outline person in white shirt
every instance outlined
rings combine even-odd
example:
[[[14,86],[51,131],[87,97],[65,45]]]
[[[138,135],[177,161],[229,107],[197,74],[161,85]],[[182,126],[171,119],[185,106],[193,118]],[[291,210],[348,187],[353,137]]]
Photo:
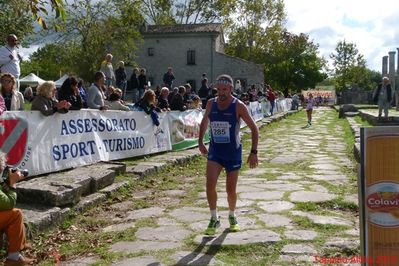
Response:
[[[16,79],[16,88],[19,92],[20,63],[22,60],[22,58],[18,51],[17,42],[18,44],[18,39],[16,35],[12,34],[10,34],[7,38],[7,44],[1,47],[0,48],[0,72],[5,73],[9,73],[13,75]]]

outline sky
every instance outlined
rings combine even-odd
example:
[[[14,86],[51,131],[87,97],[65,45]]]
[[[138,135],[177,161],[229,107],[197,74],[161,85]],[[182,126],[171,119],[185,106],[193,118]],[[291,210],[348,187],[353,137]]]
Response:
[[[360,53],[366,59],[368,68],[381,72],[382,66],[382,57],[390,51],[396,51],[395,60],[397,60],[397,48],[399,48],[399,5],[397,0],[381,0],[379,1],[371,0],[285,0],[285,7],[287,15],[287,28],[290,32],[297,33],[307,33],[312,41],[319,44],[319,50],[321,55],[328,59],[330,54],[335,51],[338,42],[344,40],[355,43]],[[397,69],[397,61],[394,68]]]

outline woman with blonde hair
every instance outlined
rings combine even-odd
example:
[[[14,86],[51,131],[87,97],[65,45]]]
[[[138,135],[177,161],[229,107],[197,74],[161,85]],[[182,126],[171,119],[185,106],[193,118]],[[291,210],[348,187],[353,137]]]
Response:
[[[146,91],[145,92],[143,96],[138,102],[134,104],[133,109],[134,110],[139,111],[143,111],[147,114],[152,116],[151,117],[153,121],[156,126],[159,126],[159,122],[157,113],[155,112],[160,112],[160,108],[155,107],[156,100],[156,96],[154,91],[150,89]]]
[[[0,78],[1,88],[1,94],[4,99],[7,112],[8,111],[17,111],[24,110],[24,97],[21,92],[17,91],[16,88],[16,80],[14,76],[12,74],[8,73],[3,73]]]
[[[44,116],[48,116],[52,115],[57,112],[62,113],[67,113],[71,105],[68,101],[64,100],[58,102],[55,98],[56,87],[54,81],[46,81],[40,85],[37,89],[37,96],[33,99],[31,111],[40,111]]]

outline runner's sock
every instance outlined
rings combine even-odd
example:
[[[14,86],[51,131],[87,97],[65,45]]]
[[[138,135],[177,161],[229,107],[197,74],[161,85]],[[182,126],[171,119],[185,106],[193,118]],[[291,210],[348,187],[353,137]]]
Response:
[[[217,214],[217,210],[215,208],[214,210],[210,210],[211,214],[211,216],[217,220],[218,218]]]
[[[229,216],[235,216],[235,211],[233,211],[229,210]]]
[[[19,252],[11,252],[13,253],[9,253],[7,257],[7,259],[15,261],[18,261],[20,257],[21,256]]]

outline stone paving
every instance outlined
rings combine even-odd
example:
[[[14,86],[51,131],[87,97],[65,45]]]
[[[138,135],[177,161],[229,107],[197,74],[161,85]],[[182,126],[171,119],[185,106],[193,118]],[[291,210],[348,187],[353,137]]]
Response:
[[[225,182],[221,175],[218,185],[218,202],[221,225],[215,238],[204,236],[203,232],[209,222],[209,211],[207,207],[205,192],[198,193],[198,201],[193,205],[179,208],[154,206],[150,208],[132,211],[128,209],[129,203],[117,203],[109,207],[126,211],[126,218],[104,228],[103,232],[117,232],[135,228],[142,219],[152,218],[156,223],[149,226],[139,226],[132,241],[123,241],[115,243],[109,248],[109,252],[122,255],[111,265],[232,265],[218,252],[221,247],[240,247],[251,244],[276,245],[278,256],[271,264],[257,264],[262,265],[314,265],[313,256],[322,256],[326,254],[338,254],[349,257],[340,251],[352,249],[352,254],[359,254],[358,213],[344,207],[349,206],[356,209],[357,199],[353,168],[354,164],[347,155],[342,126],[334,122],[338,115],[334,110],[321,108],[315,110],[313,125],[309,128],[302,128],[306,123],[305,118],[298,116],[296,120],[288,118],[272,129],[265,129],[259,143],[260,168],[252,169],[245,169],[241,172],[238,184],[238,195],[237,214],[242,230],[236,233],[228,232],[228,213],[226,196],[224,192]],[[164,191],[163,196],[183,200],[186,192],[182,189]],[[88,259],[87,266],[96,261],[96,257]]]

